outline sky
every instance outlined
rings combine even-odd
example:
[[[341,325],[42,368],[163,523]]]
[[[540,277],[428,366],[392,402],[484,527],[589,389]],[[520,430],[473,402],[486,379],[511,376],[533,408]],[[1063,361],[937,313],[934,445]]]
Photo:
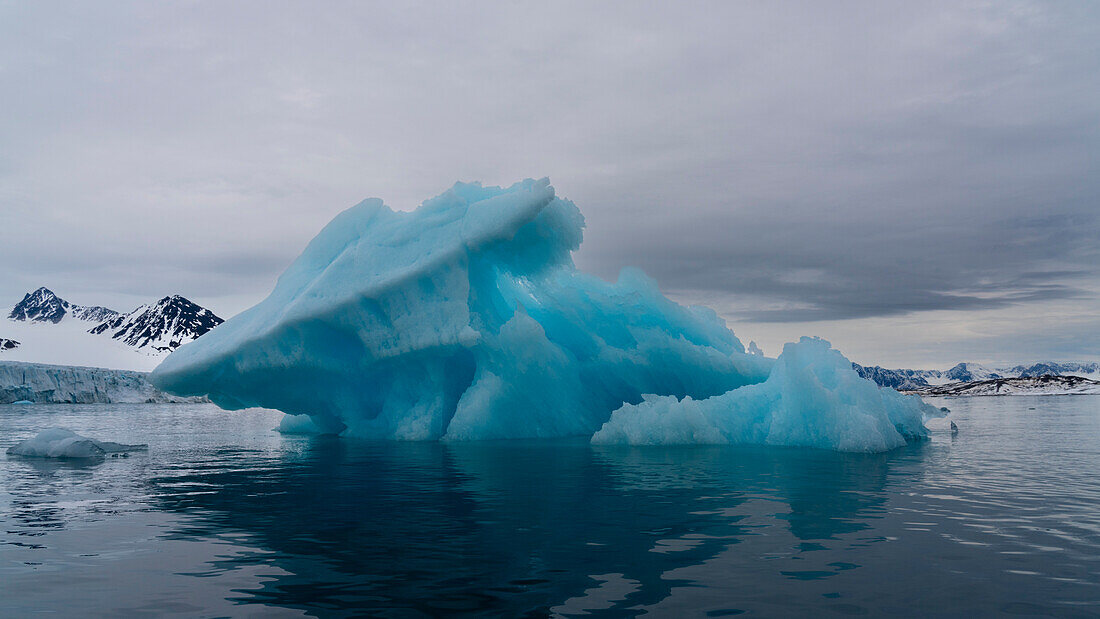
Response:
[[[587,229],[576,262],[583,269],[613,280],[624,265],[642,267],[674,300],[713,306],[746,344],[753,339],[771,356],[802,335],[822,335],[857,363],[943,369],[959,361],[1010,363],[1043,360],[1100,360],[1100,36],[1100,3],[950,2],[461,3],[273,2],[0,2],[0,307],[43,284],[70,301],[124,309],[178,292],[228,317],[267,296],[277,277],[332,216],[369,196],[406,211],[462,180],[498,185],[545,176],[586,215]]]

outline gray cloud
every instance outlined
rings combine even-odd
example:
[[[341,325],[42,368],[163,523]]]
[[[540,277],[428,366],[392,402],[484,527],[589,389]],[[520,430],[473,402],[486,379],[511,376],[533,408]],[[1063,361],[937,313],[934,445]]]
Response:
[[[680,300],[710,303],[740,325],[884,318],[917,322],[938,312],[1049,311],[1050,303],[1086,312],[1099,282],[1100,145],[1100,7],[1085,3],[695,3],[666,5],[506,2],[476,5],[327,3],[322,9],[308,4],[97,3],[6,3],[0,9],[0,302],[44,283],[76,298],[106,303],[179,291],[231,314],[269,291],[277,275],[334,214],[368,196],[380,196],[396,208],[410,208],[459,179],[501,183],[544,174],[585,212],[589,226],[578,264],[610,278],[624,265],[640,265]]]

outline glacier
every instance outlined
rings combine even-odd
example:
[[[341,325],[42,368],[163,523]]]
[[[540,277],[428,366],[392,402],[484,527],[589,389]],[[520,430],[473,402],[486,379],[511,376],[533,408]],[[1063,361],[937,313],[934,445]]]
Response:
[[[557,197],[548,179],[529,179],[505,188],[462,182],[410,212],[393,211],[377,199],[367,200],[340,214],[313,239],[264,300],[169,355],[149,377],[157,387],[177,395],[206,396],[224,408],[267,407],[293,415],[308,415],[317,431],[374,439],[423,440],[468,440],[589,436],[601,443],[757,442],[869,451],[891,448],[926,435],[920,420],[937,412],[914,397],[871,396],[878,387],[835,365],[840,353],[826,353],[827,361],[813,361],[821,341],[805,340],[785,349],[779,360],[749,353],[716,313],[704,307],[684,307],[664,297],[653,280],[637,269],[624,269],[614,283],[578,271],[571,255],[580,247],[585,219],[573,202]],[[702,415],[710,429],[700,433],[670,431],[687,417]],[[647,423],[653,431],[627,427]]]
[[[105,403],[188,403],[204,402],[204,398],[183,398],[169,395],[155,388],[150,384],[146,373],[137,371],[5,361],[0,361],[0,404],[27,402],[36,403],[70,403],[74,404]]]

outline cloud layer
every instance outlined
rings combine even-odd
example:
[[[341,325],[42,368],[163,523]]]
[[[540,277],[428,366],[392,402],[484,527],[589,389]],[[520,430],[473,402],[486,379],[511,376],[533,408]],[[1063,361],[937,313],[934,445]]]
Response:
[[[640,265],[680,300],[711,303],[746,333],[825,332],[850,354],[882,355],[867,362],[914,362],[1013,355],[993,342],[1003,335],[1062,343],[1044,354],[1079,356],[1081,339],[1060,332],[1096,314],[1100,236],[1100,7],[1084,3],[697,3],[672,5],[535,3],[369,5],[365,4],[177,3],[100,5],[7,2],[0,12],[0,305],[43,283],[80,301],[117,304],[178,291],[231,313],[267,294],[278,274],[332,215],[370,195],[404,209],[462,179],[499,183],[545,174],[584,210],[590,227],[578,262],[610,278],[624,265]],[[961,326],[979,317],[1000,324],[996,336]],[[920,349],[917,332],[938,345],[917,357],[891,351]],[[880,326],[873,336],[848,326],[858,321]]]

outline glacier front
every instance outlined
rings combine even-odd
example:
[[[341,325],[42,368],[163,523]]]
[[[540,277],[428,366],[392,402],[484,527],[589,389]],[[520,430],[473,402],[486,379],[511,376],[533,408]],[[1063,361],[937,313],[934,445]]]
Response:
[[[638,270],[626,269],[613,284],[577,270],[571,256],[581,243],[584,218],[573,203],[557,197],[548,180],[527,180],[505,188],[460,183],[411,212],[396,212],[372,198],[336,216],[284,273],[267,299],[171,354],[150,376],[155,385],[174,394],[207,396],[224,408],[267,407],[310,417],[319,430],[375,439],[466,440],[594,435],[601,442],[697,442],[699,437],[682,434],[623,431],[624,424],[677,424],[683,403],[709,402],[715,410],[728,403],[734,417],[743,389],[779,389],[785,398],[754,397],[757,418],[762,407],[781,406],[783,423],[742,428],[713,414],[703,442],[714,442],[714,432],[746,432],[721,442],[758,442],[859,450],[887,449],[925,436],[922,419],[938,412],[914,397],[884,396],[866,409],[873,384],[831,362],[796,373],[774,359],[748,353],[715,312],[702,307],[683,307],[662,296],[654,282]],[[843,417],[843,430],[808,442],[789,428],[833,423]],[[829,397],[787,395],[805,388],[816,389]],[[885,436],[894,431],[890,440],[852,440],[852,435]],[[657,415],[654,401],[670,415]]]

